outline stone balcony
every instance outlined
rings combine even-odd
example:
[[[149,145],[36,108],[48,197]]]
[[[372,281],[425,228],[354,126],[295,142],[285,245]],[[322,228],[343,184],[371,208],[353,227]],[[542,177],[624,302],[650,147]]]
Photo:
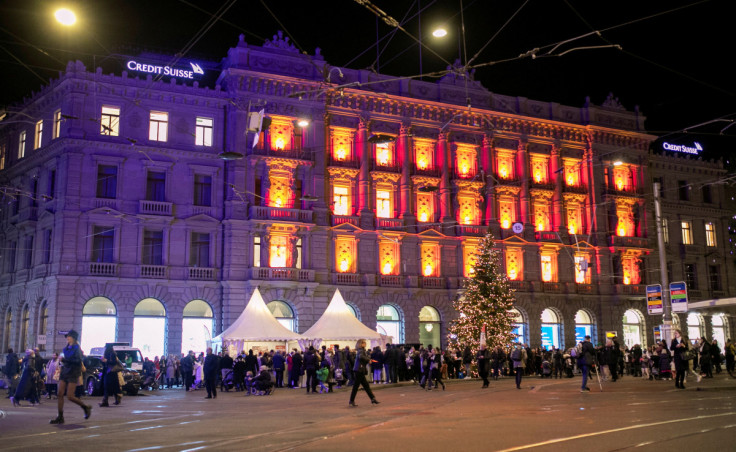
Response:
[[[640,284],[616,284],[614,287],[614,292],[619,295],[636,296],[645,296],[646,285]]]
[[[403,219],[389,218],[376,218],[376,229],[399,230],[403,230]]]
[[[357,216],[335,215],[332,215],[332,226],[336,226],[347,223],[355,226],[359,226],[359,217]]]
[[[458,236],[471,236],[482,237],[486,235],[488,231],[488,227],[480,225],[455,225],[455,234]]]
[[[404,277],[401,275],[379,275],[379,285],[383,287],[404,287]]]
[[[217,273],[217,268],[199,267],[189,267],[188,269],[187,276],[189,280],[204,280],[208,281],[215,280]]]
[[[535,240],[538,242],[561,242],[559,234],[555,231],[535,231]]]
[[[255,280],[284,281],[315,282],[315,271],[310,269],[288,268],[253,267],[255,268],[250,269],[250,279]]]
[[[279,207],[259,206],[250,206],[250,220],[264,220],[283,221],[307,223],[311,223],[313,222],[311,210],[304,210]]]
[[[640,237],[633,237],[612,235],[609,238],[609,246],[620,247],[648,248],[648,238]]]
[[[97,276],[117,276],[118,270],[118,264],[116,263],[92,262],[87,263],[87,274]]]
[[[508,283],[512,290],[523,292],[528,292],[529,290],[529,282],[525,281],[509,280]]]
[[[139,200],[139,214],[154,215],[171,216],[173,211],[173,203],[169,202],[165,202],[145,200]]]
[[[447,289],[447,280],[443,277],[432,277],[422,276],[420,279],[420,284],[422,288],[427,289]]]
[[[562,190],[566,193],[587,194],[588,191],[586,186],[582,185],[583,184],[577,185],[571,185],[563,184]]]
[[[161,265],[139,265],[139,277],[143,278],[158,279],[166,279],[168,275],[167,266]]]
[[[362,285],[362,281],[361,274],[353,273],[333,273],[332,278],[332,283],[338,285]]]

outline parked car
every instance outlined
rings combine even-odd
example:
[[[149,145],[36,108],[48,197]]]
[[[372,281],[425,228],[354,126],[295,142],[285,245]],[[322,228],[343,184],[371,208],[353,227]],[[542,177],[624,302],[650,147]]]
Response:
[[[83,376],[84,390],[89,396],[99,396],[103,394],[104,390],[102,384],[102,376],[103,364],[101,355],[89,355],[84,358],[84,363],[86,370]],[[137,395],[141,386],[141,377],[138,371],[128,368],[124,368],[122,375],[125,382],[122,388],[123,392],[129,395]]]

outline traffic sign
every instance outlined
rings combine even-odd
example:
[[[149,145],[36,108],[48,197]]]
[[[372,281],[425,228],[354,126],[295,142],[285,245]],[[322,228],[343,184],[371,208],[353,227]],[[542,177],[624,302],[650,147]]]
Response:
[[[663,314],[662,287],[660,284],[655,284],[646,286],[646,291],[648,314],[650,315]]]
[[[688,300],[686,282],[671,282],[670,285],[670,297],[672,309],[672,312],[677,313],[686,313],[688,310]]]

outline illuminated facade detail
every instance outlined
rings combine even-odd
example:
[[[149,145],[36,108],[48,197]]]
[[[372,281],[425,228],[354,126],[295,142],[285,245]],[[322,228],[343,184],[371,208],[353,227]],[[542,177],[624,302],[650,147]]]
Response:
[[[414,140],[415,158],[417,170],[428,170],[434,168],[434,154],[435,142],[426,140],[418,139]]]
[[[497,171],[498,177],[503,180],[512,180],[515,178],[514,163],[514,158],[515,154],[513,151],[503,150],[498,150],[496,159]]]
[[[458,194],[458,214],[457,221],[461,224],[471,225],[478,224],[478,217],[477,198],[473,195],[466,195]]]
[[[433,202],[433,195],[430,193],[417,193],[417,220],[422,223],[434,221]]]
[[[549,183],[548,170],[549,161],[549,157],[542,156],[533,154],[530,159],[531,161],[531,171],[532,177],[534,182],[538,184],[545,184]]]
[[[350,208],[350,189],[346,186],[333,186],[333,213],[336,215],[351,215]]]
[[[523,251],[521,248],[511,247],[507,247],[505,251],[506,263],[506,271],[508,279],[511,280],[519,281],[523,280]]]
[[[545,200],[535,200],[534,205],[534,212],[535,230],[539,232],[540,231],[547,231],[551,230],[550,213],[550,209],[549,202]]]
[[[340,236],[335,241],[335,259],[337,272],[342,273],[355,273],[356,251],[356,243],[355,238]]]
[[[706,246],[711,247],[715,247],[717,244],[715,226],[713,222],[706,222],[705,224]]]
[[[580,211],[580,206],[576,205],[572,205],[567,207],[567,228],[569,234],[582,234],[582,225]]]
[[[389,142],[387,143],[377,143],[375,146],[375,159],[376,163],[380,166],[392,166],[394,162],[394,142]]]
[[[288,266],[289,256],[288,241],[286,236],[273,236],[270,238],[269,261],[269,266],[272,268],[280,268]]]
[[[421,243],[421,263],[422,275],[426,277],[434,277],[439,276],[440,272],[439,265],[439,245],[436,243]]]
[[[575,282],[578,284],[590,284],[591,278],[591,274],[589,262],[589,256],[586,254],[577,254],[574,256],[575,276]]]
[[[613,167],[613,180],[614,186],[616,190],[623,191],[631,191],[634,187],[633,181],[632,168],[628,165],[621,165]]]
[[[501,228],[505,229],[509,229],[516,220],[516,204],[514,199],[509,197],[502,197],[499,201],[499,216]]]
[[[633,212],[633,206],[627,203],[619,202],[616,206],[616,214],[618,219],[616,227],[616,235],[624,237],[631,237],[635,236],[635,228]]]
[[[623,284],[628,285],[641,283],[640,266],[639,268],[640,259],[638,255],[634,254],[624,254],[621,260],[622,269],[623,275]]]
[[[376,192],[376,216],[380,218],[393,218],[394,216],[392,204],[392,195],[391,191],[384,189],[377,189]]]
[[[578,187],[582,186],[580,177],[581,163],[579,160],[569,159],[563,159],[564,173],[564,177],[565,185],[569,187]]]
[[[477,258],[477,252],[478,242],[473,240],[468,240],[463,243],[463,276],[468,277],[472,276]]]
[[[542,281],[547,282],[556,282],[558,277],[557,264],[557,250],[548,250],[542,249],[540,252],[541,276]]]
[[[352,159],[351,151],[353,148],[353,134],[352,130],[337,128],[331,128],[331,146],[333,159],[337,161],[344,161]]]
[[[400,262],[399,249],[399,244],[392,241],[379,241],[379,259],[380,273],[383,275],[398,275],[400,270],[398,264]]]
[[[476,149],[472,146],[458,144],[456,152],[456,167],[458,176],[465,178],[475,177],[476,171]]]
[[[269,129],[270,141],[270,148],[276,150],[293,150],[293,144],[294,126],[292,121],[290,118],[272,117],[272,121]]]
[[[288,177],[274,175],[269,178],[270,185],[267,197],[269,207],[291,207],[292,203],[290,186],[291,188],[290,178]]]

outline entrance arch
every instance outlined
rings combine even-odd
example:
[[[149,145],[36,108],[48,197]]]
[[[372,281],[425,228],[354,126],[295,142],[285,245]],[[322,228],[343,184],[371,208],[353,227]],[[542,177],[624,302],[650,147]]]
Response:
[[[699,339],[705,336],[703,319],[701,315],[694,313],[690,313],[687,317],[687,327],[688,335],[690,340]]]
[[[595,329],[595,325],[592,316],[588,311],[581,309],[575,314],[575,340],[576,344],[584,340],[586,335],[591,337],[591,340],[594,344],[596,336],[594,331]]]
[[[89,353],[93,347],[104,347],[107,342],[116,342],[117,320],[117,312],[115,304],[109,299],[105,297],[98,296],[90,299],[86,302],[83,308],[81,337],[80,342],[85,353]]]
[[[715,314],[711,316],[712,329],[713,333],[712,338],[717,341],[719,348],[723,349],[725,343],[727,338],[729,337],[727,329],[727,324],[725,320],[725,316],[722,314]]]
[[[157,356],[164,356],[166,349],[166,332],[167,334],[166,310],[164,306],[159,300],[152,298],[146,298],[137,303],[134,313],[133,338],[133,346],[140,349],[144,358],[147,357],[152,360]]]
[[[516,308],[513,308],[509,311],[513,314],[512,325],[512,332],[516,337],[516,342],[528,344],[528,336],[527,338],[528,328],[524,316],[520,310]]]
[[[399,312],[394,306],[386,304],[381,306],[380,306],[377,312],[377,325],[376,329],[379,333],[393,337],[392,338],[392,343],[399,344],[404,342],[403,337],[403,322]]]
[[[191,301],[184,307],[182,323],[182,343],[181,350],[185,353],[191,349],[197,353],[206,351],[208,341],[212,339],[214,328],[214,318],[213,311],[210,305],[203,300],[197,299]]]
[[[419,342],[425,346],[425,347],[431,344],[434,347],[442,347],[441,334],[441,319],[438,310],[431,306],[425,306],[420,310],[419,317]]]
[[[643,334],[644,328],[644,323],[642,314],[638,310],[632,309],[628,309],[624,314],[622,323],[623,327],[624,342],[626,346],[630,348],[639,343],[642,347],[646,346]]]
[[[559,348],[563,347],[561,334],[562,328],[562,323],[560,317],[557,312],[547,307],[541,314],[541,339],[542,347],[549,350],[553,347],[555,348]]]

